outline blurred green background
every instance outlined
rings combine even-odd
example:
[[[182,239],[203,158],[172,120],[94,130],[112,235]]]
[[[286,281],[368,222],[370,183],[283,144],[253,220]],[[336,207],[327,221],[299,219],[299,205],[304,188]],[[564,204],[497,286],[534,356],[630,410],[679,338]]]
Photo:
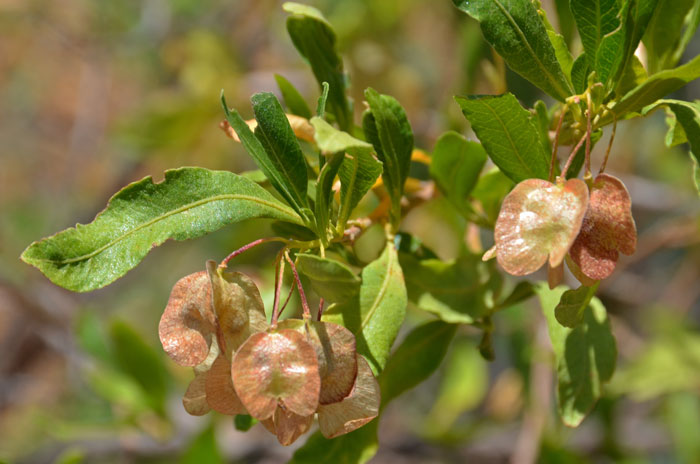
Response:
[[[249,95],[260,90],[276,90],[274,72],[289,78],[312,103],[318,96],[317,84],[287,38],[281,2],[269,0],[0,0],[0,461],[27,463],[283,462],[305,439],[285,449],[257,425],[245,433],[236,430],[230,418],[213,414],[190,418],[179,403],[192,371],[176,366],[161,351],[156,328],[173,284],[184,275],[203,269],[205,259],[221,259],[238,246],[269,233],[269,223],[260,220],[232,226],[197,241],[164,244],[127,276],[107,288],[87,294],[73,294],[51,284],[38,271],[18,261],[20,253],[31,241],[93,218],[120,187],[148,175],[161,180],[163,170],[188,165],[240,172],[254,167],[244,151],[220,132],[219,91],[224,88],[230,105],[250,117]],[[604,399],[578,430],[565,429],[554,414],[550,347],[536,302],[509,310],[496,317],[495,362],[487,363],[478,354],[479,333],[464,326],[442,366],[430,380],[391,405],[381,422],[378,462],[557,462],[700,463],[700,203],[692,185],[686,146],[666,148],[663,113],[620,124],[608,171],[622,178],[630,190],[640,236],[637,254],[623,258],[614,276],[601,285],[600,296],[610,312],[619,350],[618,368]],[[448,128],[471,134],[451,96],[469,93],[502,93],[506,85],[527,105],[542,97],[532,86],[508,71],[482,40],[478,25],[456,10],[448,0],[319,0],[308,2],[322,10],[337,31],[359,116],[363,90],[367,85],[396,97],[406,108],[419,146],[430,152],[437,137]],[[465,232],[439,199],[412,212],[404,226],[445,258],[453,255]],[[236,259],[236,267],[256,278],[267,301],[272,295],[271,263],[276,249],[265,245]],[[541,2],[577,52],[581,50],[563,0]],[[700,85],[695,81],[674,96],[688,101],[700,97]],[[406,328],[428,317],[411,307]],[[683,61],[700,52],[697,34]],[[601,162],[608,131],[592,156]]]

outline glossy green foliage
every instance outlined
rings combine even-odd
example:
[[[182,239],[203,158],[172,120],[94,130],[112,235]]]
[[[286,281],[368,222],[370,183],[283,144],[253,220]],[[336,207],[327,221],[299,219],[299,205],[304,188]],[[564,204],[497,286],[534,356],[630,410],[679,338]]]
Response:
[[[574,329],[563,327],[555,318],[555,308],[567,288],[562,286],[550,291],[543,285],[539,290],[541,304],[547,323],[556,361],[557,375],[557,401],[559,414],[565,424],[572,427],[578,426],[602,395],[603,384],[610,380],[615,368],[617,354],[616,343],[611,331],[610,323],[605,308],[597,298],[593,298],[584,312],[582,322]]]
[[[539,138],[537,129],[528,113],[511,93],[500,96],[484,96],[454,97],[462,110],[492,161],[500,168],[502,172],[516,182],[531,178],[547,179],[549,164],[549,157],[545,151]]]
[[[432,161],[430,167],[430,174],[440,190],[453,205],[463,214],[471,210],[470,199],[470,194],[479,179],[479,175],[487,159],[487,155],[481,144],[467,140],[458,133],[449,131],[442,135],[437,141],[432,154]]]
[[[561,101],[572,94],[573,90],[560,64],[546,28],[533,3],[528,0],[453,0],[455,6],[479,21],[484,37],[505,60],[512,69],[555,98]]]
[[[346,153],[339,167],[338,174],[341,181],[339,221],[339,225],[343,226],[358,203],[374,184],[382,172],[382,163],[375,158],[374,149],[371,144],[358,139],[345,132],[338,130],[319,117],[311,118],[311,123],[315,130],[315,139],[318,146],[324,153]]]
[[[379,159],[383,163],[384,167],[382,178],[392,201],[392,222],[396,228],[400,219],[400,203],[403,192],[404,184],[408,175],[413,147],[413,133],[405,111],[396,99],[388,95],[383,95],[370,88],[365,91],[365,97],[369,105],[369,110],[363,114],[363,129],[366,137],[373,145]]]
[[[222,103],[227,121],[235,131],[247,151],[274,187],[294,210],[305,218],[305,222],[309,222],[308,214],[307,181],[306,164],[298,142],[281,106],[272,93],[261,93],[253,96],[252,101],[258,124],[254,133],[236,110],[229,110],[224,97],[222,93]]]
[[[478,255],[469,255],[450,262],[437,259],[428,259],[420,260],[410,254],[401,253],[400,258],[401,266],[404,271],[409,298],[417,307],[435,315],[445,322],[452,323],[472,324],[487,313],[487,299],[500,289],[500,281],[495,275],[495,270],[491,263],[483,263]]]
[[[345,155],[342,151],[329,156],[320,171],[316,185],[316,196],[314,208],[318,234],[326,245],[328,244],[329,232],[332,234],[329,230],[331,217],[334,211],[337,213],[336,203],[334,201],[332,188],[337,174],[345,159]]]
[[[301,94],[299,92],[284,76],[275,73],[274,77],[284,101],[284,102],[290,113],[309,119],[312,115],[311,110]]]
[[[330,109],[342,130],[351,130],[353,126],[352,111],[345,94],[346,88],[342,59],[338,54],[336,48],[336,35],[329,23],[317,9],[304,5],[288,2],[282,6],[290,15],[287,20],[287,30],[294,45],[299,52],[308,62],[319,84],[327,82],[330,88],[328,98]]]
[[[597,52],[604,37],[612,32],[621,25],[618,17],[619,7],[617,0],[570,0],[570,7],[578,29],[585,52],[585,58],[588,64],[591,69],[596,69]]]
[[[646,106],[655,102],[659,99],[680,88],[686,84],[700,77],[700,56],[697,56],[687,63],[683,65],[673,69],[662,71],[651,76],[646,80],[625,94],[611,109],[615,114],[619,118],[631,112],[637,112],[641,110]]]
[[[297,266],[300,272],[308,277],[312,287],[316,293],[330,303],[339,303],[347,300],[353,297],[359,291],[361,280],[346,265],[336,260],[306,253],[297,254]]]
[[[229,172],[208,170],[201,168],[182,168],[166,171],[164,182],[154,183],[150,177],[129,185],[111,198],[106,209],[90,224],[76,226],[30,245],[21,256],[24,261],[35,266],[56,284],[74,291],[86,292],[108,285],[138,264],[152,248],[169,239],[184,240],[204,235],[229,224],[251,218],[266,217],[301,224],[301,219],[295,212],[252,181]]]
[[[355,334],[357,343],[357,352],[365,356],[376,375],[382,371],[387,361],[392,346],[405,315],[407,301],[406,286],[394,244],[388,243],[380,257],[366,266],[362,272],[362,282],[359,294],[352,299],[332,306],[323,314],[323,321],[331,322],[345,326]]]
[[[649,23],[643,39],[647,51],[649,72],[653,73],[670,68],[676,65],[687,45],[687,34],[676,34],[675,31],[682,31],[684,27],[693,32],[697,27],[697,22],[700,16],[697,12],[700,8],[700,2],[693,0],[659,0],[658,5]]]

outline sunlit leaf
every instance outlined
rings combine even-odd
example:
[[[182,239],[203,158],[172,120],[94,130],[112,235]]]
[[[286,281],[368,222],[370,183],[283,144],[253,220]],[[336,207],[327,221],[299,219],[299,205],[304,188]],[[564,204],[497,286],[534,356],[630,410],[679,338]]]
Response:
[[[261,332],[252,335],[237,351],[233,361],[232,374],[235,390],[249,414],[257,419],[262,420],[270,418],[279,404],[290,412],[303,416],[312,415],[318,406],[320,387],[319,368],[315,350],[306,340],[305,336],[294,330],[285,329],[275,332]]]
[[[400,202],[410,167],[411,157],[413,150],[413,132],[405,111],[398,101],[392,96],[380,94],[371,88],[367,88],[364,93],[370,109],[364,113],[362,123],[365,136],[373,145],[378,158],[383,164],[382,178],[392,201],[392,208],[391,213],[393,224],[398,225],[400,213]]]
[[[561,263],[579,232],[588,203],[588,189],[585,183],[578,179],[572,179],[557,185],[538,179],[529,179],[518,184],[504,200],[496,225],[494,237],[498,262],[511,275],[525,275],[536,271],[549,260],[549,264],[554,268]]]
[[[596,176],[590,196],[589,206],[584,217],[580,232],[570,250],[571,258],[588,278],[595,280],[601,280],[606,278],[613,272],[620,252],[629,256],[636,251],[637,236],[636,227],[631,212],[631,200],[628,192],[623,183],[613,176],[603,173]]]
[[[320,430],[326,438],[331,438],[348,433],[366,424],[378,415],[380,402],[380,389],[369,365],[365,359],[357,354],[357,376],[351,392],[347,397],[338,402],[319,406],[318,413]]]
[[[549,171],[549,156],[545,151],[539,138],[537,129],[530,117],[530,113],[523,108],[512,94],[508,93],[500,96],[486,96],[454,97],[462,110],[492,161],[499,167],[501,171],[514,181],[519,182],[529,178],[535,178],[546,179]]]
[[[332,305],[323,314],[323,320],[345,326],[356,335],[357,351],[367,359],[375,373],[381,372],[388,358],[393,342],[404,319],[407,301],[406,288],[396,250],[392,243],[388,243],[380,257],[366,266],[362,272],[362,282],[359,294],[349,301]]]
[[[309,6],[291,2],[285,2],[282,8],[290,14],[287,20],[287,30],[294,45],[298,51],[309,63],[320,87],[323,82],[329,83],[329,92],[328,101],[331,111],[342,130],[351,130],[353,124],[352,111],[345,94],[346,88],[345,75],[343,71],[343,62],[336,49],[336,36],[331,26],[318,9]]]
[[[590,68],[596,68],[596,56],[601,42],[604,37],[619,27],[620,21],[618,17],[619,7],[617,0],[571,0],[570,3],[571,10],[579,32],[585,53],[585,57]]]
[[[76,226],[30,245],[21,256],[24,261],[37,267],[54,283],[74,291],[84,292],[100,288],[116,280],[138,264],[152,248],[169,239],[184,240],[202,236],[229,224],[252,218],[266,217],[301,224],[301,218],[291,209],[255,183],[233,173],[222,171],[212,171],[201,168],[182,168],[166,171],[164,181],[156,184],[149,177],[129,185],[111,198],[106,209],[90,224]]]
[[[479,21],[484,37],[505,60],[512,69],[555,98],[563,102],[571,94],[572,90],[557,59],[555,51],[544,24],[532,2],[528,0],[452,0],[455,6]]]

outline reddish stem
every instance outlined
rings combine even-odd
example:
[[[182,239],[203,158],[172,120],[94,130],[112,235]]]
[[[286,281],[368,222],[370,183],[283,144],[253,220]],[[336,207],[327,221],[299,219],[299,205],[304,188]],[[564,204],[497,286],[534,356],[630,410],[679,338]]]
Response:
[[[617,119],[615,115],[613,114],[614,121],[613,126],[611,137],[608,145],[604,159],[599,170],[599,174],[604,172],[608,161],[609,154],[610,154],[613,143],[616,133]]]
[[[279,237],[269,237],[267,238],[261,238],[249,243],[238,249],[234,251],[230,254],[221,262],[220,267],[226,267],[229,261],[235,257],[243,253],[248,250],[257,246],[263,243],[274,242],[288,242],[284,239]]]
[[[554,178],[554,170],[555,164],[557,157],[557,153],[559,141],[560,132],[563,122],[563,120],[568,109],[568,105],[565,105],[562,109],[560,117],[556,128],[554,141],[550,165],[548,180],[552,182]]]
[[[567,173],[574,159],[577,152],[581,147],[586,139],[586,134],[584,134],[584,135],[577,144],[572,151],[562,171],[562,177],[566,178]]]
[[[284,250],[283,248],[278,254],[276,258],[275,287],[274,301],[273,306],[273,310],[271,320],[271,324],[273,327],[276,326],[281,311],[279,307],[280,294],[283,280],[284,270],[284,261],[282,257]]]
[[[320,298],[319,303],[319,307],[317,315],[317,320],[320,321],[323,313],[324,303],[325,303],[323,298]]]
[[[290,265],[297,287],[300,297],[302,305],[303,311],[303,315],[304,319],[309,320],[311,319],[311,315],[307,300],[295,265],[289,256],[288,252],[285,249],[284,255],[287,261]]]
[[[590,175],[590,161],[591,139],[591,133],[592,131],[591,124],[592,102],[590,92],[587,95],[587,106],[588,104],[587,113],[587,123],[586,138],[585,161],[585,174],[586,176]]]

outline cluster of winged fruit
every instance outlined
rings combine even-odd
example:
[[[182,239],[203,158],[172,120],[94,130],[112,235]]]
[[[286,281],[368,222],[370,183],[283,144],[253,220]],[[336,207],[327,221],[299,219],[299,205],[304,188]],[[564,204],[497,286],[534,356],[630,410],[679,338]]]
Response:
[[[556,184],[540,179],[528,179],[520,183],[505,197],[495,227],[495,246],[484,255],[484,259],[489,259],[495,254],[500,265],[509,273],[515,275],[525,275],[536,271],[548,261],[551,269],[563,270],[562,266],[565,259],[574,276],[583,284],[589,286],[600,280],[607,278],[613,272],[620,253],[631,255],[635,252],[637,239],[636,227],[631,212],[631,202],[629,194],[623,183],[614,176],[602,173],[588,184],[580,179],[557,179]],[[556,272],[550,272],[550,285],[556,285],[557,281]]]
[[[183,404],[187,412],[193,415],[203,415],[212,410],[228,415],[248,414],[259,421],[286,446],[310,429],[316,414],[321,432],[328,438],[339,436],[362,426],[377,416],[380,402],[379,386],[366,360],[356,353],[355,337],[348,329],[336,324],[310,320],[288,319],[269,325],[259,291],[251,279],[241,273],[227,271],[212,261],[207,261],[207,270],[188,275],[175,284],[159,325],[159,334],[164,350],[179,365],[194,367],[195,375],[184,396]]]

